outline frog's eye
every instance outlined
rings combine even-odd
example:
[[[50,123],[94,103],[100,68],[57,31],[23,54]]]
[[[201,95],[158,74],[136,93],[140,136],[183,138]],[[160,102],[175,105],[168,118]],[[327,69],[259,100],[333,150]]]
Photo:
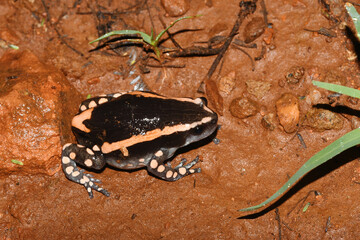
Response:
[[[200,98],[205,106],[209,105],[208,104],[208,102],[206,98],[204,97],[200,97]]]
[[[193,133],[196,135],[199,135],[203,133],[204,129],[204,127],[202,126],[197,126],[193,129]]]
[[[196,101],[199,105],[201,107],[207,106],[208,103],[206,98],[204,97],[200,97],[196,99]]]

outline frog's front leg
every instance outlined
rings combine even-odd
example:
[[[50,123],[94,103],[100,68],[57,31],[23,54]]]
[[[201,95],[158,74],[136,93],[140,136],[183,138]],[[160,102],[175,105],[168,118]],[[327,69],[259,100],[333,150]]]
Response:
[[[195,165],[198,162],[199,158],[198,156],[193,160],[189,163],[185,165],[183,164],[187,161],[186,159],[182,159],[180,164],[174,168],[171,167],[170,164],[166,165],[165,166],[164,161],[168,159],[167,158],[166,150],[159,150],[159,151],[155,153],[153,157],[149,162],[147,166],[148,171],[154,175],[162,179],[169,181],[175,181],[180,179],[190,174],[202,172],[200,168],[195,168],[191,169],[191,167]]]
[[[76,163],[86,167],[98,170],[102,169],[105,165],[105,161],[100,151],[95,151],[99,149],[95,145],[92,150],[81,145],[77,144],[67,144],[63,146],[62,157],[62,168],[67,178],[72,181],[82,185],[86,188],[90,198],[94,198],[93,197],[92,189],[102,193],[107,196],[111,195],[106,190],[96,185],[96,183],[101,183],[101,181],[97,179],[93,178],[92,174],[84,173],[84,170],[78,170]]]

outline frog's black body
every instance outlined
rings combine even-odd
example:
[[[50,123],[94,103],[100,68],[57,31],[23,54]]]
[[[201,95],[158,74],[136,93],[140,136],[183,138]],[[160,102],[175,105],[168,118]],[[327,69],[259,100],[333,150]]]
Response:
[[[63,149],[62,158],[62,165],[67,178],[85,186],[91,198],[93,189],[99,191],[106,195],[109,195],[107,191],[94,184],[99,181],[76,167],[76,163],[94,169],[101,169],[107,164],[122,169],[132,169],[147,167],[148,171],[160,178],[170,181],[175,181],[191,173],[200,172],[200,168],[190,169],[199,160],[197,158],[183,167],[184,160],[179,166],[173,168],[163,163],[174,154],[177,149],[207,137],[217,129],[217,115],[207,107],[203,99],[177,98],[167,98],[150,92],[130,92],[122,94],[112,94],[86,100],[81,104],[79,114],[75,116],[72,122],[72,128],[79,144],[66,144]]]

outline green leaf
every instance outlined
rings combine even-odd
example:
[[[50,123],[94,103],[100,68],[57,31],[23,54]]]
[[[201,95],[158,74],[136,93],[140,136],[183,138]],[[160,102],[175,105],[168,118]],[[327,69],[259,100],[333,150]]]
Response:
[[[342,152],[356,145],[360,144],[360,129],[356,129],[346,134],[342,137],[338,139],[328,146],[320,151],[308,160],[289,180],[274,194],[269,198],[263,202],[255,206],[250,207],[238,210],[239,211],[249,211],[258,209],[264,206],[272,201],[281,195],[291,187],[296,182],[307,173]]]
[[[23,166],[24,165],[23,162],[20,161],[15,159],[12,159],[11,162],[15,164],[17,164]]]
[[[157,46],[158,43],[160,39],[166,31],[176,24],[178,22],[184,19],[188,19],[203,16],[201,15],[196,15],[194,16],[185,16],[178,19],[173,22],[165,29],[158,34],[155,40],[151,45],[153,46]]]
[[[17,45],[9,44],[9,47],[15,50],[18,50],[19,48]]]
[[[143,32],[135,30],[116,30],[118,31],[113,31],[105,34],[98,38],[90,42],[90,44],[101,40],[114,35],[132,35],[136,34],[141,36],[141,37],[146,43],[151,44],[151,36],[150,36]]]
[[[360,98],[360,90],[355,89],[343,86],[340,85],[323,82],[317,81],[312,81],[312,83],[316,86],[332,91],[347,95],[352,97],[359,98]]]
[[[351,17],[353,21],[357,32],[357,36],[360,41],[360,16],[358,12],[357,12],[355,8],[351,3],[347,2],[345,5],[345,7],[348,13]]]

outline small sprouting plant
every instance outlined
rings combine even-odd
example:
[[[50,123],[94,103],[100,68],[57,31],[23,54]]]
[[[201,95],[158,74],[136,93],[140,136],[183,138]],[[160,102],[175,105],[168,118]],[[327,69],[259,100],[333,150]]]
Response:
[[[352,147],[360,144],[360,128],[357,128],[346,134],[329,145],[317,153],[306,162],[285,184],[274,194],[269,198],[263,202],[255,206],[250,207],[238,210],[239,211],[247,211],[256,210],[266,205],[274,200],[280,196],[297,182],[301,178],[310,171],[331,159],[335,156],[344,151]],[[313,82],[314,85],[325,89],[343,94],[360,99],[360,90],[355,89],[339,85],[324,82],[314,81]],[[357,36],[360,41],[360,16],[356,10],[353,5],[347,2],[345,5],[345,7],[352,19],[354,23],[357,32]]]
[[[96,42],[114,35],[140,35],[140,39],[125,39],[125,41],[139,43],[144,44],[145,48],[149,48],[153,50],[158,60],[161,60],[162,56],[162,52],[159,48],[159,42],[164,33],[178,22],[184,19],[188,19],[200,16],[202,15],[197,15],[195,16],[188,16],[182,17],[178,19],[171,23],[168,27],[163,30],[162,30],[155,38],[153,29],[151,29],[151,35],[149,35],[143,32],[135,30],[118,30],[109,32],[98,38],[90,42],[90,44]]]

